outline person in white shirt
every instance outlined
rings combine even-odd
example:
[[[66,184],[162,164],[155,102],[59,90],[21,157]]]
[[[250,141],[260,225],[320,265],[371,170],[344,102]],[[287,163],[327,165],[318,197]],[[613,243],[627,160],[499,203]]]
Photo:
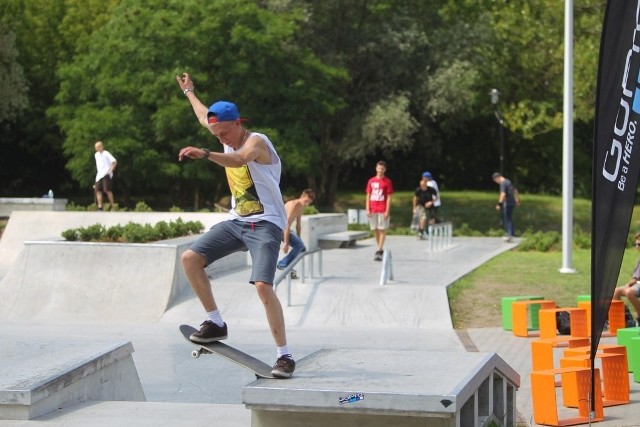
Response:
[[[114,198],[112,190],[112,183],[113,173],[117,165],[117,161],[109,151],[105,150],[102,141],[97,141],[94,146],[96,151],[94,155],[97,170],[94,187],[97,205],[97,209],[102,212],[103,208],[103,192],[106,193],[110,204],[109,208],[110,210],[114,208]]]

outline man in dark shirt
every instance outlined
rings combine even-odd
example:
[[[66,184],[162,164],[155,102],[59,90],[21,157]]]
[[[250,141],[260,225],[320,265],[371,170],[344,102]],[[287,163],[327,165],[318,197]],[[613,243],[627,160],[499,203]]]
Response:
[[[419,187],[415,190],[413,200],[413,214],[420,216],[419,236],[421,239],[425,239],[427,235],[428,225],[435,223],[435,210],[434,203],[438,196],[436,190],[428,185],[428,180],[424,178],[421,179]]]
[[[516,206],[520,204],[519,196],[517,191],[510,180],[502,176],[499,172],[495,172],[492,177],[494,181],[500,186],[499,200],[496,206],[496,210],[502,210],[503,216],[503,220],[506,234],[505,237],[505,241],[510,242],[513,240],[514,235],[513,212]]]

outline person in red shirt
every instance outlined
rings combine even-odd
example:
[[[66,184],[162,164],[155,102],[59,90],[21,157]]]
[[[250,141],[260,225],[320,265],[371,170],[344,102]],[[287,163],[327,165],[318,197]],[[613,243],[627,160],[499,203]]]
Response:
[[[391,199],[393,192],[393,185],[391,180],[385,176],[387,169],[387,165],[385,161],[378,161],[376,165],[376,176],[369,179],[366,188],[366,210],[369,220],[371,230],[374,231],[377,246],[378,247],[373,260],[382,261],[384,243],[386,235],[386,230],[389,226],[390,222],[390,217]]]

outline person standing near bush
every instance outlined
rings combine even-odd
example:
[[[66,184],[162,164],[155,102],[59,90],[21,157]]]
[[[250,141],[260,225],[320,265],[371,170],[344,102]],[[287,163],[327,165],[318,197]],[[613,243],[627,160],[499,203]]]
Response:
[[[232,196],[232,207],[229,219],[215,224],[182,254],[181,261],[186,277],[207,313],[207,319],[201,324],[201,328],[190,337],[193,342],[206,343],[226,339],[228,335],[227,325],[223,320],[213,295],[211,283],[205,272],[205,267],[219,259],[238,251],[249,251],[252,259],[252,272],[249,282],[254,285],[259,297],[263,304],[272,335],[277,347],[277,359],[271,375],[284,378],[290,377],[295,369],[295,363],[287,345],[284,316],[281,304],[273,288],[273,284],[283,230],[287,223],[284,205],[279,187],[281,171],[281,162],[271,142],[266,135],[249,131],[245,127],[235,104],[227,101],[214,102],[208,109],[194,94],[194,85],[188,73],[176,77],[180,88],[189,101],[200,124],[211,132],[223,146],[223,152],[212,152],[207,148],[185,147],[181,149],[178,156],[180,161],[186,158],[210,161],[224,167]]]
[[[385,161],[378,161],[376,165],[376,176],[369,179],[366,188],[366,211],[369,218],[370,228],[374,233],[377,246],[377,250],[374,256],[374,261],[381,261],[383,256],[383,250],[386,234],[386,230],[390,224],[390,217],[391,199],[393,192],[393,188],[392,181],[386,175],[387,165]]]
[[[638,325],[640,325],[640,259],[639,259],[634,269],[632,276],[628,282],[622,286],[618,287],[614,290],[613,299],[616,300],[621,300],[622,296],[626,297],[633,306],[636,312],[636,314]],[[625,315],[627,323],[627,327],[632,327],[637,325],[631,323],[634,319],[628,314],[628,309],[625,305]],[[640,233],[636,233],[635,238],[635,245],[636,251],[640,251]]]
[[[112,190],[112,181],[113,173],[117,165],[117,161],[111,153],[104,149],[103,141],[97,141],[94,146],[95,152],[94,156],[97,170],[94,187],[97,206],[97,210],[102,211],[103,209],[103,192],[106,193],[110,204],[109,210],[114,209],[114,198]]]
[[[495,172],[492,177],[495,183],[499,184],[499,199],[495,210],[502,210],[503,218],[503,223],[506,233],[504,241],[511,242],[513,239],[514,235],[513,212],[516,206],[520,204],[519,196],[517,191],[510,180],[502,176],[499,172]]]

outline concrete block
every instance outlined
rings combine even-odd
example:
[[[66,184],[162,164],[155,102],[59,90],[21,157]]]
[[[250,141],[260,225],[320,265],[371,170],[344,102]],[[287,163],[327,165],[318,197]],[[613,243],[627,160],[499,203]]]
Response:
[[[480,353],[372,350],[321,350],[299,361],[295,376],[287,381],[275,380],[260,380],[243,387],[243,402],[252,412],[252,426],[266,427],[303,425],[307,426],[406,425],[426,425],[455,427],[477,424],[468,424],[469,419],[482,421],[497,418],[507,425],[515,420],[515,391],[521,381],[519,375],[495,354]]]
[[[48,341],[3,342],[0,357],[0,420],[24,420],[31,419],[66,406],[86,400],[123,400],[142,401],[146,400],[131,354],[134,350],[130,342],[111,344],[97,342],[52,340]]]

